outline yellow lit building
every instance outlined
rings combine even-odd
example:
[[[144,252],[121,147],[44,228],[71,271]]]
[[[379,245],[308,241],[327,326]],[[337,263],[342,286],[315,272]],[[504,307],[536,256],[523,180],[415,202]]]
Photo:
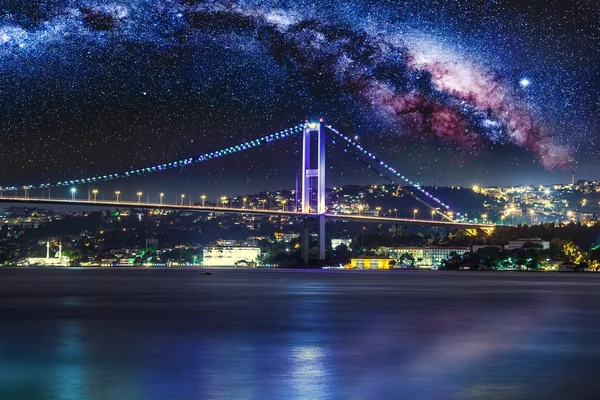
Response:
[[[370,257],[367,256],[363,257],[351,258],[350,264],[345,267],[351,269],[363,269],[382,270],[386,270],[391,269],[390,263],[395,260],[388,258],[374,257]]]

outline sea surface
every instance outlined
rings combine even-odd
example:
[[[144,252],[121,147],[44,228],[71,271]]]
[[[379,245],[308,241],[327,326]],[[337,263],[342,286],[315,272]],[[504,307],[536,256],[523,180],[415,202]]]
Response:
[[[200,270],[143,269],[74,269],[0,268],[0,400],[32,399],[80,400],[283,399],[600,399],[600,274],[523,273],[517,272],[376,271],[211,270],[212,275],[202,275]]]

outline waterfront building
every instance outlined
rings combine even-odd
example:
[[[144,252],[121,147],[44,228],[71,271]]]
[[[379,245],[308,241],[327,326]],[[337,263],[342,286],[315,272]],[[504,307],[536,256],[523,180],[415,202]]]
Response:
[[[390,258],[398,260],[401,258],[403,254],[408,254],[414,258],[415,262],[415,266],[422,268],[431,268],[452,257],[453,254],[461,255],[470,251],[468,247],[395,247],[389,249],[388,253]]]
[[[351,269],[360,269],[385,270],[390,269],[393,265],[395,260],[390,258],[380,257],[376,257],[362,256],[360,257],[352,258],[350,264],[345,267]]]
[[[242,264],[253,265],[258,261],[261,251],[259,247],[242,247],[220,246],[206,246],[203,251],[203,266],[229,266],[231,267]]]

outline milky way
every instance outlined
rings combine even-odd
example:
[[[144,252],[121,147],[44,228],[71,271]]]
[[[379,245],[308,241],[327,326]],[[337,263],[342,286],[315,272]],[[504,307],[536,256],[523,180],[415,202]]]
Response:
[[[290,102],[295,90],[304,100],[332,105],[322,107],[329,116],[353,114],[353,125],[382,126],[372,135],[388,140],[413,138],[431,143],[450,143],[463,153],[484,154],[489,146],[514,146],[527,150],[545,169],[572,167],[579,144],[593,133],[580,128],[566,132],[564,127],[587,119],[580,111],[560,113],[560,105],[544,103],[543,96],[532,97],[529,91],[537,83],[512,73],[517,67],[505,60],[484,59],[491,46],[460,47],[451,38],[456,29],[443,25],[437,30],[445,33],[445,38],[428,29],[426,15],[401,18],[409,9],[396,9],[383,1],[361,16],[362,2],[332,3],[332,12],[322,11],[309,2],[225,1],[56,1],[49,4],[8,4],[0,21],[0,73],[3,78],[1,131],[13,144],[2,149],[9,163],[30,134],[44,162],[57,167],[62,160],[65,172],[86,169],[68,167],[86,154],[82,130],[105,122],[102,113],[118,109],[131,116],[118,121],[124,132],[107,132],[94,136],[98,146],[120,136],[136,137],[141,117],[137,109],[170,102],[191,110],[202,109],[202,119],[224,116],[220,110],[207,111],[207,100],[200,106],[191,100],[200,86],[218,101],[244,96],[238,113],[257,113],[269,118],[269,112],[261,108],[261,100],[275,96],[279,102]],[[159,140],[174,135],[171,128],[180,115],[178,110],[152,122],[151,129]],[[75,124],[46,127],[37,113],[52,115],[66,114]],[[52,157],[46,154],[56,153],[59,141],[73,141],[72,153],[81,157]],[[181,133],[181,141],[175,136],[172,154],[186,147],[191,133]],[[276,83],[257,80],[253,71],[270,76]],[[222,84],[224,73],[232,74],[218,90],[211,86],[213,80]],[[163,159],[171,154],[148,148],[152,155]],[[102,173],[98,159],[89,157],[92,168]],[[147,161],[130,150],[129,155],[138,163]],[[487,9],[493,8],[496,2],[482,2]],[[589,91],[580,95],[583,104],[590,95]],[[246,69],[249,75],[234,77]],[[300,121],[305,115],[290,116]],[[401,21],[389,21],[396,14]],[[151,95],[152,103],[143,103]]]

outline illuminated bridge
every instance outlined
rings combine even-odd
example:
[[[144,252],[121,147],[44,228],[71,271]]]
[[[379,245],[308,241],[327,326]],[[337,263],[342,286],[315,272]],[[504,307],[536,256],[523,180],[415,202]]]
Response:
[[[0,202],[11,203],[60,204],[70,205],[178,210],[197,212],[286,216],[303,219],[302,240],[302,258],[308,261],[310,223],[316,223],[318,227],[318,254],[320,259],[325,259],[325,219],[362,222],[440,226],[451,228],[478,229],[488,232],[495,227],[491,224],[455,221],[450,206],[406,177],[400,172],[357,143],[334,128],[327,125],[322,121],[314,123],[310,122],[263,137],[224,149],[204,154],[200,156],[129,171],[72,180],[20,186],[0,187]],[[299,210],[281,210],[199,205],[171,204],[164,203],[161,198],[158,203],[142,202],[139,192],[137,202],[119,200],[119,191],[114,201],[96,200],[96,196],[87,200],[77,199],[74,194],[78,185],[88,185],[110,180],[129,178],[186,166],[229,155],[289,137],[300,133],[303,135],[302,146],[301,197]],[[407,184],[413,187],[416,191],[404,191],[432,211],[432,215],[439,215],[441,219],[394,218],[386,216],[375,216],[360,214],[337,214],[328,212],[325,202],[326,194],[325,178],[326,164],[325,150],[327,140],[345,152],[350,154],[391,183],[400,187]],[[48,191],[52,188],[67,187],[72,194],[71,198],[34,197],[28,195],[35,190]],[[311,142],[313,138],[317,140],[317,157],[311,157]],[[311,204],[311,190],[316,179],[316,204]]]

